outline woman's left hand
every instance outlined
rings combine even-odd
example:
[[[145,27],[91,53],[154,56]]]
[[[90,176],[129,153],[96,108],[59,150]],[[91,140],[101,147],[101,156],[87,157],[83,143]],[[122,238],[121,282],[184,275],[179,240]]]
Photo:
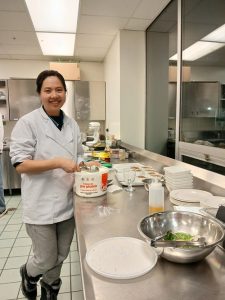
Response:
[[[87,162],[82,162],[78,165],[77,166],[76,172],[77,171],[81,171],[81,168],[86,166],[87,167],[95,166],[100,167],[101,167],[101,164],[99,162],[95,161],[91,161]]]
[[[86,162],[85,165],[89,167],[92,166],[102,167],[101,166],[101,164],[97,161],[88,161],[90,162]]]

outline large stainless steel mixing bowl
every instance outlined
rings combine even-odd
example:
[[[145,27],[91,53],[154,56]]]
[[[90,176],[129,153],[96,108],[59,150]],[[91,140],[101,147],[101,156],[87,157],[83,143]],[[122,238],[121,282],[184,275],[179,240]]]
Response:
[[[168,211],[164,212],[158,213],[144,217],[138,224],[138,229],[141,235],[148,241],[150,241],[165,234],[170,230],[175,233],[176,232],[183,232],[188,233],[195,236],[205,237],[206,242],[206,246],[202,248],[195,248],[197,247],[189,248],[162,248],[162,252],[161,256],[170,261],[180,263],[186,263],[195,262],[200,260],[204,258],[212,252],[217,244],[221,242],[225,237],[223,228],[220,223],[215,220],[205,216],[196,213],[181,211],[178,212],[174,211]]]

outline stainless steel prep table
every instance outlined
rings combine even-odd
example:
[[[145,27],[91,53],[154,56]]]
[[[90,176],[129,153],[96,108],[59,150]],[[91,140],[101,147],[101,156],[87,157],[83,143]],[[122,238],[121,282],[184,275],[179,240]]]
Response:
[[[81,270],[83,284],[84,296],[86,300],[149,300],[153,299],[168,300],[200,300],[204,299],[213,300],[225,300],[225,252],[217,247],[207,258],[200,262],[191,264],[178,264],[167,261],[159,257],[157,264],[150,272],[138,278],[127,280],[112,280],[98,275],[87,266],[85,259],[87,249],[98,241],[111,237],[124,236],[128,236],[141,239],[137,229],[137,225],[140,219],[148,214],[148,194],[143,187],[136,187],[136,191],[132,194],[123,191],[110,194],[95,198],[82,198],[75,195],[75,211],[78,245],[80,254]],[[170,207],[169,201],[166,200],[166,210]],[[165,191],[166,199],[169,193]]]

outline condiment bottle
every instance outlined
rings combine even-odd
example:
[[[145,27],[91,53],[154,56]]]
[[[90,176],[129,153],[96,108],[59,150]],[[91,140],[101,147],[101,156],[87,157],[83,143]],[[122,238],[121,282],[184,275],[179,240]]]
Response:
[[[125,149],[119,149],[119,159],[121,160],[125,160],[126,158],[126,153]]]
[[[154,178],[153,181],[149,187],[149,213],[152,214],[158,212],[164,211],[164,189],[162,185],[158,180]]]

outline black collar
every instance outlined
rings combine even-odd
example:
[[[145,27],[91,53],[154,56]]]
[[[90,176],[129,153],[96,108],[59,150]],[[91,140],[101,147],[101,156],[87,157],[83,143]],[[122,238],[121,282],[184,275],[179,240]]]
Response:
[[[60,115],[58,116],[52,116],[47,113],[43,106],[42,106],[44,110],[48,116],[52,121],[56,127],[60,130],[61,130],[63,126],[63,122],[64,116],[63,112],[60,108]]]

